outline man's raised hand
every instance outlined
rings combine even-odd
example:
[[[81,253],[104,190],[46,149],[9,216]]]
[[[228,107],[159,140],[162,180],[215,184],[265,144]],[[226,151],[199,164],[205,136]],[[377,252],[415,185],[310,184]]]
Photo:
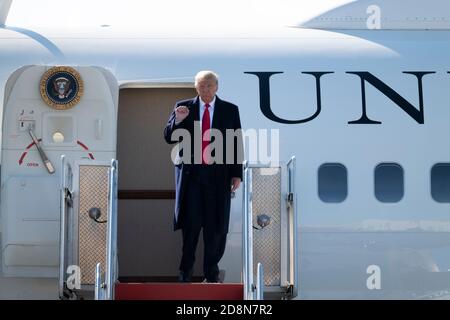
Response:
[[[174,120],[178,123],[184,120],[189,114],[189,109],[185,106],[181,105],[183,106],[178,106],[175,110],[176,119]]]

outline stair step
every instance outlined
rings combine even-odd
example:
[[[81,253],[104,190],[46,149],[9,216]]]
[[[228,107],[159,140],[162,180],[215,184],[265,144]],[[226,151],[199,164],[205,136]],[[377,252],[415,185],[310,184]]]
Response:
[[[243,300],[243,283],[117,283],[115,287],[115,299],[118,300]]]

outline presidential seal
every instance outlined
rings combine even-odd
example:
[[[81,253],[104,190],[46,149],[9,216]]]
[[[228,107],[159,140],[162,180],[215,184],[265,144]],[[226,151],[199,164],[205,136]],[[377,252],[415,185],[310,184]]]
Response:
[[[83,93],[83,82],[79,73],[73,67],[59,66],[57,67],[53,67],[44,73],[40,82],[40,94],[45,103],[51,107],[58,110],[63,110],[70,109],[78,103]]]

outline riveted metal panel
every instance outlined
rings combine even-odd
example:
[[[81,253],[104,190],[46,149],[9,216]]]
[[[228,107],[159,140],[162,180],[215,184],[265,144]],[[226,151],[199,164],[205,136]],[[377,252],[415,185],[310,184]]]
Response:
[[[95,284],[95,272],[96,264],[100,262],[102,266],[106,266],[106,261],[107,223],[98,223],[91,219],[88,214],[89,210],[94,207],[101,209],[100,221],[108,219],[108,188],[109,182],[108,177],[109,167],[96,165],[80,165],[79,170],[79,186],[78,243],[79,265],[81,269],[81,285]]]
[[[280,286],[281,282],[281,185],[281,168],[277,167],[273,168],[252,168],[252,195],[253,217],[252,217],[254,229],[253,230],[253,262],[254,274],[256,274],[256,267],[259,262],[263,264],[264,268],[264,280],[265,286]],[[270,216],[270,224],[261,229],[257,222],[258,215],[264,215]]]

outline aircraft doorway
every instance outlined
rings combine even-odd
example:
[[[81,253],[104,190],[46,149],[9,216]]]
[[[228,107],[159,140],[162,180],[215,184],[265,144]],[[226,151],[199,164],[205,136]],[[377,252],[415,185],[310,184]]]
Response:
[[[181,88],[122,88],[119,93],[117,155],[119,164],[118,240],[119,279],[125,282],[130,281],[175,281],[178,274],[178,268],[181,255],[181,232],[173,232],[173,211],[175,196],[174,170],[170,157],[171,146],[164,141],[163,130],[175,102],[179,100],[196,96],[194,86]],[[201,275],[203,244],[199,241],[196,264],[194,268],[197,275]]]

